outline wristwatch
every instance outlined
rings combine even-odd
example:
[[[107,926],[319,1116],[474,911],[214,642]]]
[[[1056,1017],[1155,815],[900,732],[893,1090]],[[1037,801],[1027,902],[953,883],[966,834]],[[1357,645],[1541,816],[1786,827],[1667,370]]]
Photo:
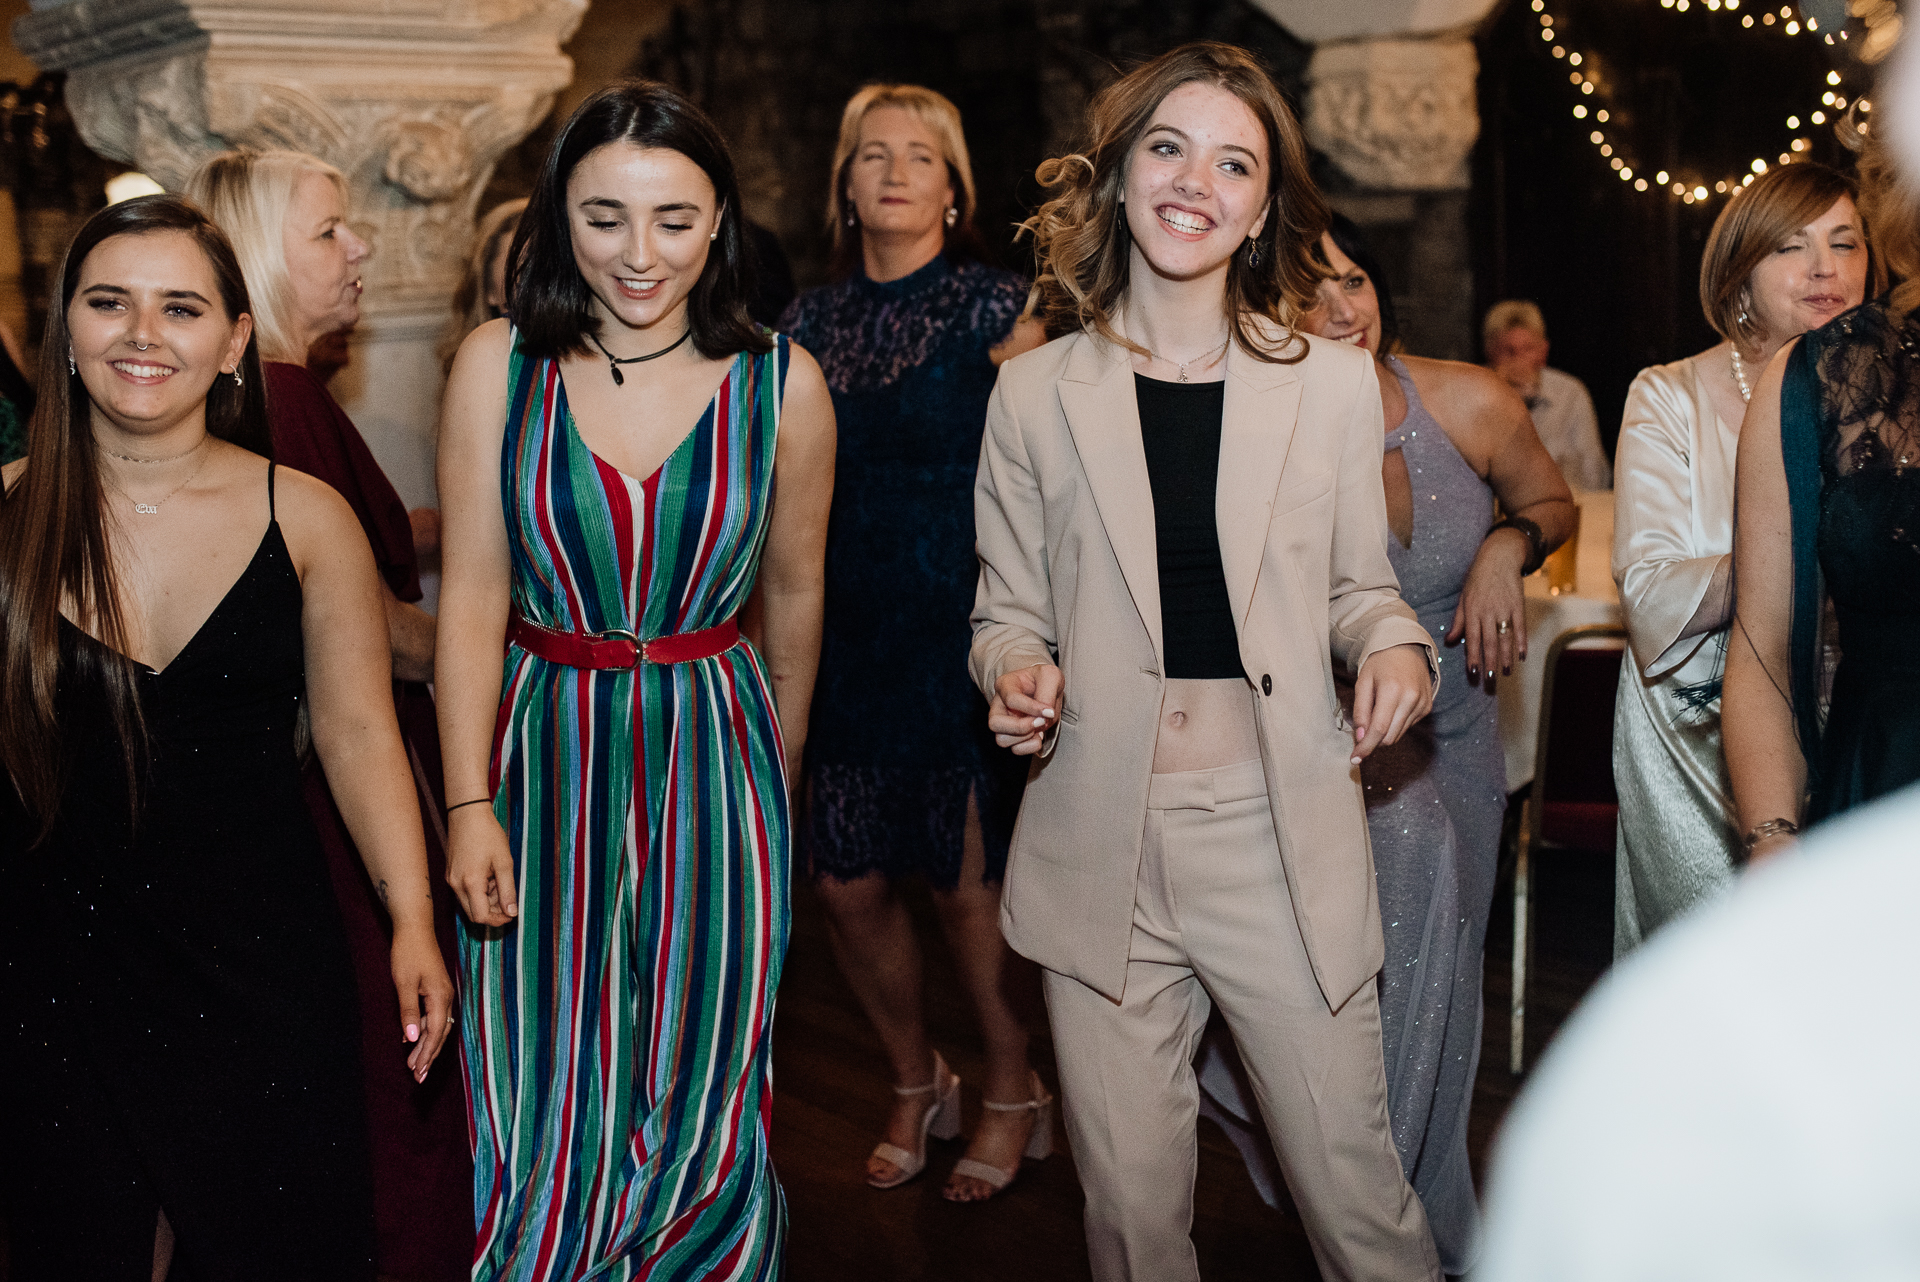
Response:
[[[1530,552],[1522,570],[1523,576],[1533,573],[1542,565],[1547,555],[1546,540],[1543,532],[1536,522],[1522,516],[1507,516],[1493,525],[1489,531],[1505,528],[1512,528],[1522,533],[1529,540]]]

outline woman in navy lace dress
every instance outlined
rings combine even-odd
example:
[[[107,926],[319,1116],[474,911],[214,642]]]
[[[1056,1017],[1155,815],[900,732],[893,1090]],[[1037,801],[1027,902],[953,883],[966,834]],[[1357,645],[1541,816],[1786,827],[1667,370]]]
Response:
[[[1026,770],[992,745],[981,699],[966,677],[969,619],[977,578],[971,496],[987,402],[999,362],[1042,341],[1037,323],[1019,321],[1028,284],[985,263],[973,225],[974,189],[958,112],[945,97],[920,87],[882,85],[863,89],[845,108],[829,198],[839,282],[801,295],[779,327],[817,357],[828,379],[840,433],[828,551],[825,630],[808,746],[810,863],[842,968],[888,1051],[897,1097],[886,1136],[866,1165],[870,1184],[893,1188],[924,1169],[927,1133],[949,1139],[959,1131],[959,1083],[928,1042],[923,1016],[920,950],[895,883],[914,874],[927,878],[982,1030],[986,1049],[983,1122],[945,1190],[952,1200],[984,1200],[1012,1179],[1024,1151],[1041,1151],[1040,1105],[1048,1101],[1026,1061],[1027,1032],[1008,996],[1013,964],[998,927],[999,888]]]

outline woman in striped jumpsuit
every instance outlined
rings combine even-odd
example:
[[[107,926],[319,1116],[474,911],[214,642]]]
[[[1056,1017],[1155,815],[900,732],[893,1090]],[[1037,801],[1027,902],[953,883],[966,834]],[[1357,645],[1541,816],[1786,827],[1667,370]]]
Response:
[[[438,677],[450,816],[449,878],[464,905],[462,1037],[473,1117],[477,1280],[771,1278],[778,1275],[785,1213],[767,1149],[772,1006],[788,930],[789,782],[800,754],[819,647],[824,533],[832,483],[833,419],[825,382],[808,354],[750,322],[740,203],[724,141],[698,110],[661,85],[627,81],[586,100],[560,133],[513,245],[508,318],[477,329],[457,355],[444,407],[439,462],[445,546]],[[758,578],[765,604],[764,653],[741,638],[734,617]]]

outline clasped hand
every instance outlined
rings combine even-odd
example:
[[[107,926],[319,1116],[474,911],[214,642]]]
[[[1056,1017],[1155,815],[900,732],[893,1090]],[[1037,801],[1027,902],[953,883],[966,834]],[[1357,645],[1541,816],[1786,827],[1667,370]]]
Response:
[[[1433,687],[1424,646],[1402,644],[1376,652],[1363,663],[1355,685],[1352,764],[1357,764],[1381,746],[1393,744],[1432,709]],[[1056,665],[1040,663],[1004,674],[996,682],[987,722],[997,744],[1021,756],[1040,752],[1046,734],[1058,723],[1064,696],[1063,674]]]

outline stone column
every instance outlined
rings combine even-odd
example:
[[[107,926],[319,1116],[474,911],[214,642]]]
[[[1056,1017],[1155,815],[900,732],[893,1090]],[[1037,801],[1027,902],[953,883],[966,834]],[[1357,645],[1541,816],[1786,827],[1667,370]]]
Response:
[[[338,167],[349,178],[352,225],[374,247],[350,366],[333,387],[409,507],[434,504],[433,447],[442,374],[435,349],[449,322],[450,299],[465,265],[477,203],[498,157],[539,122],[573,70],[560,51],[590,0],[39,0],[13,27],[18,47],[43,68],[68,71],[67,103],[88,146],[178,189],[203,157],[229,147],[290,148],[309,152]]]
[[[1333,204],[1371,232],[1391,276],[1403,335],[1410,349],[1422,355],[1471,361],[1478,359],[1467,215],[1468,159],[1480,129],[1476,102],[1477,56],[1470,40],[1459,36],[1412,39],[1390,37],[1328,44],[1317,48],[1308,72],[1307,134],[1353,186],[1328,192]]]

